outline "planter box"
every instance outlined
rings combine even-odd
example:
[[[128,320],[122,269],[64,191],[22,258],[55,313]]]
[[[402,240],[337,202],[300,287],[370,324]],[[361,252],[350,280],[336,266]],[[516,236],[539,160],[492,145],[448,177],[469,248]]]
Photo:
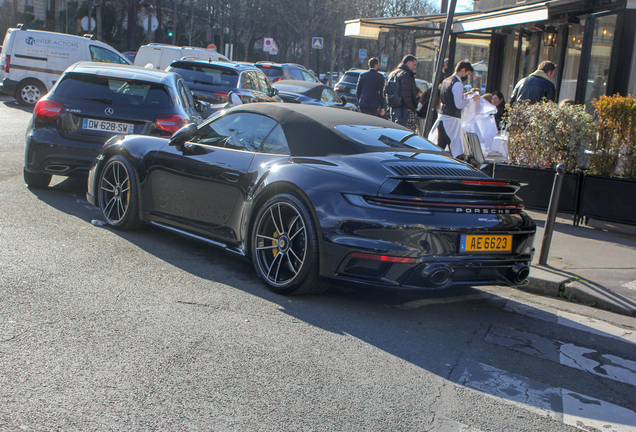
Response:
[[[542,169],[520,166],[504,164],[495,164],[493,170],[493,178],[516,180],[529,183],[528,185],[521,187],[517,194],[524,202],[525,207],[532,209],[547,210],[549,205],[554,179],[557,171],[553,169]],[[565,174],[562,187],[558,211],[568,213],[577,214],[579,174]]]
[[[592,175],[583,175],[581,198],[579,210],[579,215],[581,216],[616,222],[636,225],[636,181],[617,178],[607,177]]]

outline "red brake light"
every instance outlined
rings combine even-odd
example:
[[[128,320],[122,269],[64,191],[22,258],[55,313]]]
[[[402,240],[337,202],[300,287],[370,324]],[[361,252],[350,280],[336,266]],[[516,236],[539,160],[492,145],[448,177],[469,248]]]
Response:
[[[9,73],[10,67],[10,59],[11,55],[6,55],[5,60],[4,71],[5,73]]]
[[[280,77],[276,79],[272,82],[277,82],[285,79],[282,77]]]
[[[229,92],[220,92],[216,91],[214,92],[213,92],[216,98],[222,102],[227,102],[228,100],[228,98]]]
[[[164,115],[158,115],[155,119],[155,123],[160,131],[162,136],[170,136],[186,124],[186,118],[182,116],[178,115],[173,115],[168,114]]]
[[[377,261],[397,263],[412,263],[416,260],[413,258],[408,258],[387,256],[361,253],[352,253],[347,256],[352,258],[356,258],[372,260]]]
[[[270,68],[272,66],[264,64],[259,66],[266,68]]]
[[[42,121],[54,121],[61,113],[64,108],[63,104],[52,100],[46,99],[40,99],[35,105],[33,113],[36,119]]]
[[[507,182],[486,181],[473,181],[463,180],[462,183],[473,184],[493,185],[509,185],[509,183]]]

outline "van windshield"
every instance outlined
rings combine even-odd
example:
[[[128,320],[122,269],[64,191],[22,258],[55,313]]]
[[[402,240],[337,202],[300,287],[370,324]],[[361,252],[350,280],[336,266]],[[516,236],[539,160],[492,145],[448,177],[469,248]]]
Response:
[[[168,91],[163,84],[136,80],[131,80],[101,76],[76,73],[66,73],[53,92],[55,95],[71,99],[82,100],[89,100],[114,106],[146,109],[166,108],[174,106]]]

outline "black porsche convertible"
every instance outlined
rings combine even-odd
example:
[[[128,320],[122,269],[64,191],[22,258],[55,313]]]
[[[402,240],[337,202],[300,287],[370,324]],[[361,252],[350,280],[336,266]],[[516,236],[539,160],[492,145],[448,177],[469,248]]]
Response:
[[[345,285],[435,289],[464,285],[511,285],[523,283],[528,276],[536,227],[515,193],[521,185],[515,181],[493,179],[442,151],[438,147],[405,128],[373,116],[315,106],[292,104],[249,104],[236,107],[198,126],[190,125],[179,130],[170,138],[131,135],[110,139],[89,172],[87,201],[100,208],[106,223],[117,229],[135,229],[146,223],[214,245],[252,261],[259,276],[272,291],[283,294],[320,293],[330,281]]]

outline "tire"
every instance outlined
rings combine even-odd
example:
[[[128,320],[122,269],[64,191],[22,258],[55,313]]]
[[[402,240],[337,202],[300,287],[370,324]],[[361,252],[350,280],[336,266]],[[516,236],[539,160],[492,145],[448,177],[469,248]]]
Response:
[[[27,171],[23,167],[23,172],[24,180],[27,185],[32,188],[39,189],[48,187],[52,179],[52,175],[44,174],[32,173]]]
[[[138,185],[135,171],[129,160],[120,155],[116,155],[107,161],[99,176],[99,180],[97,185],[98,191],[98,204],[103,217],[107,224],[117,229],[124,230],[134,230],[143,226],[143,222],[139,218],[139,208]]]
[[[39,99],[46,93],[44,88],[42,84],[38,81],[32,79],[28,79],[21,82],[18,86],[16,90],[15,97],[19,104],[27,106],[34,106]]]
[[[254,265],[257,273],[271,291],[279,294],[290,295],[315,294],[323,291],[328,288],[328,284],[321,282],[319,275],[318,239],[315,224],[307,205],[295,196],[288,194],[280,194],[269,199],[260,209],[252,227],[251,248]]]

